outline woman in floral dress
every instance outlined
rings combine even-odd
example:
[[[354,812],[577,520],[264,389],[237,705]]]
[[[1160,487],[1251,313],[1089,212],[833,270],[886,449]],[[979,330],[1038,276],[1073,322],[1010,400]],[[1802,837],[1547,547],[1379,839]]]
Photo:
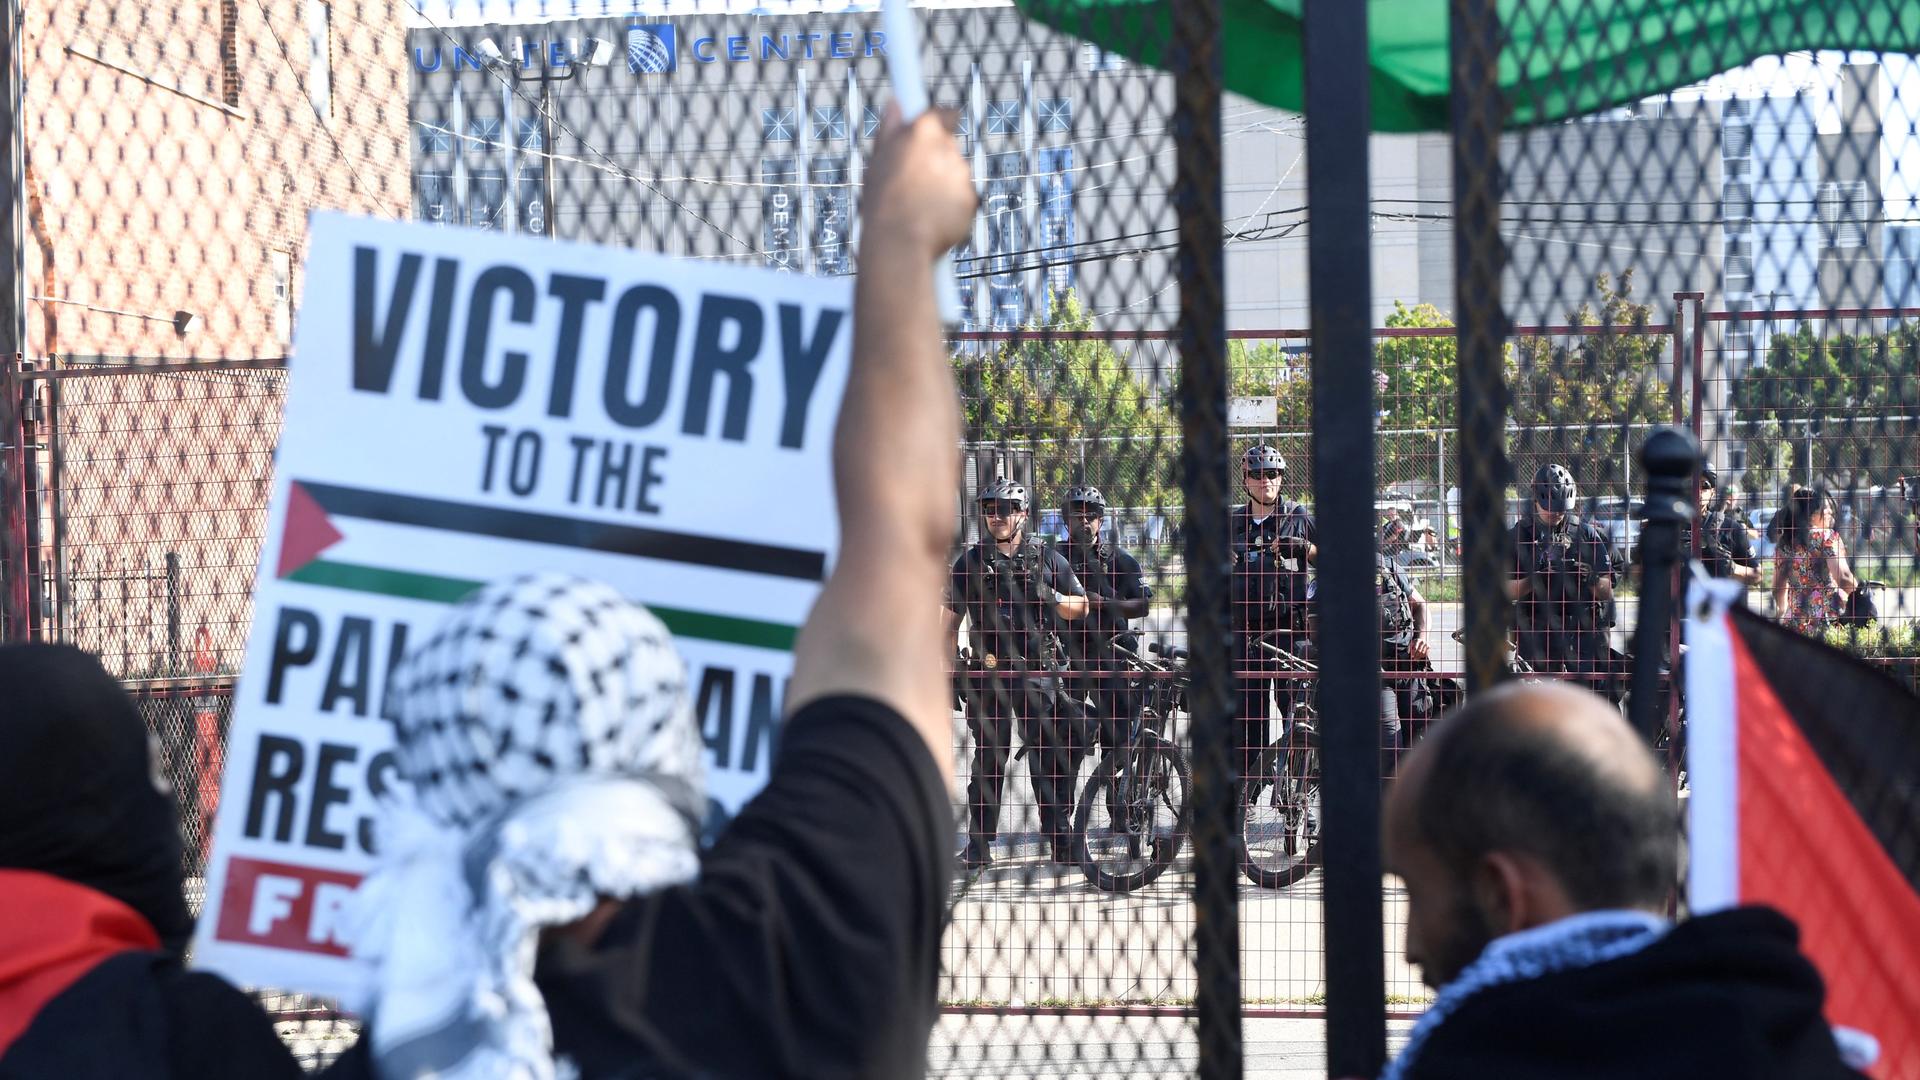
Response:
[[[1837,620],[1858,583],[1850,568],[1844,544],[1833,530],[1833,499],[1823,490],[1799,489],[1790,496],[1775,556],[1774,603],[1781,624],[1800,633],[1816,637]]]

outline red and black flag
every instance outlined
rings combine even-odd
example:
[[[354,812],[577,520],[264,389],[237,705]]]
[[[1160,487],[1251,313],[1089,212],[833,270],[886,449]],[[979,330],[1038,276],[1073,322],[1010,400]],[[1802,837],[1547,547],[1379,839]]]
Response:
[[[1879,1043],[1876,1078],[1920,1077],[1920,698],[1879,668],[1736,607],[1710,585],[1698,584],[1690,598],[1687,659],[1690,900],[1696,914],[1740,904],[1763,904],[1784,912],[1800,925],[1803,947],[1828,984],[1827,1018],[1844,1040],[1862,1032]]]

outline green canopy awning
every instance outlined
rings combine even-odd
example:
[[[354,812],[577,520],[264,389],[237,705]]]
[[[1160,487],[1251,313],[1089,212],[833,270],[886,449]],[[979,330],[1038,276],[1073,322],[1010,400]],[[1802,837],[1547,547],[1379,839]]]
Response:
[[[1506,40],[1498,70],[1514,127],[1541,124],[1625,104],[1695,83],[1761,57],[1802,49],[1920,53],[1920,0],[1498,0]],[[1444,0],[1368,0],[1373,128],[1385,132],[1441,131],[1449,126],[1448,1]],[[1302,0],[1223,0],[1225,88],[1263,103],[1302,112]],[[1172,49],[1172,11],[1181,0],[1017,0],[1030,17],[1136,61],[1166,69]]]

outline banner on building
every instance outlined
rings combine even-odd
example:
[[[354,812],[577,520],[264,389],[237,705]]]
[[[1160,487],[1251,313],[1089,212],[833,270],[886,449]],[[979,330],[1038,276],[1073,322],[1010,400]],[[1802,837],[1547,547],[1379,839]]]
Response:
[[[340,996],[357,985],[340,926],[345,902],[369,865],[379,799],[401,783],[391,751],[387,675],[457,599],[488,581],[532,570],[562,570],[611,583],[664,619],[684,654],[707,747],[713,818],[730,815],[761,786],[774,754],[793,640],[831,565],[838,540],[829,451],[851,350],[851,283],[495,234],[323,215],[316,217],[248,645],[238,686],[196,959],[238,981]]]
[[[1878,1043],[1876,1077],[1920,1077],[1920,921],[1920,716],[1920,697],[1867,663],[1732,605],[1744,589],[1727,583],[1694,584],[1687,635],[1689,897],[1696,915],[1745,903],[1775,907],[1798,923],[1803,949],[1821,971],[1827,990],[1827,1016],[1845,1048],[1864,1058]]]

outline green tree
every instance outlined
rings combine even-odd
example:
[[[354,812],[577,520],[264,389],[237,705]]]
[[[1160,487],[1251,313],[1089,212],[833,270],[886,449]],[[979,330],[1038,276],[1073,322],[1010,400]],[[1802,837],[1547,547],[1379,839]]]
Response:
[[[1821,334],[1806,322],[1793,331],[1772,337],[1764,364],[1747,371],[1733,383],[1732,404],[1738,435],[1746,445],[1746,486],[1766,493],[1790,481],[1810,482],[1840,490],[1857,490],[1890,483],[1914,469],[1913,421],[1903,419],[1920,411],[1920,383],[1914,375],[1914,359],[1920,352],[1920,326],[1905,323],[1879,335]]]
[[[959,349],[952,359],[961,393],[966,440],[1033,452],[1037,506],[1053,506],[1069,485],[1089,482],[1102,488],[1112,506],[1164,506],[1177,499],[1178,435],[1161,395],[1110,341],[1051,338],[1045,333],[1095,330],[1092,319],[1072,292],[1056,297],[1045,319],[1018,340],[999,342],[986,349]]]
[[[1539,465],[1558,460],[1572,469],[1585,497],[1630,497],[1627,458],[1645,437],[1645,425],[1670,421],[1671,413],[1659,366],[1669,355],[1671,336],[1645,332],[1652,319],[1651,306],[1634,302],[1632,270],[1621,273],[1616,285],[1608,273],[1595,276],[1598,309],[1584,301],[1566,317],[1569,325],[1642,328],[1562,337],[1530,337],[1519,340],[1516,363],[1509,378],[1514,435],[1511,450],[1516,476],[1524,480]]]

